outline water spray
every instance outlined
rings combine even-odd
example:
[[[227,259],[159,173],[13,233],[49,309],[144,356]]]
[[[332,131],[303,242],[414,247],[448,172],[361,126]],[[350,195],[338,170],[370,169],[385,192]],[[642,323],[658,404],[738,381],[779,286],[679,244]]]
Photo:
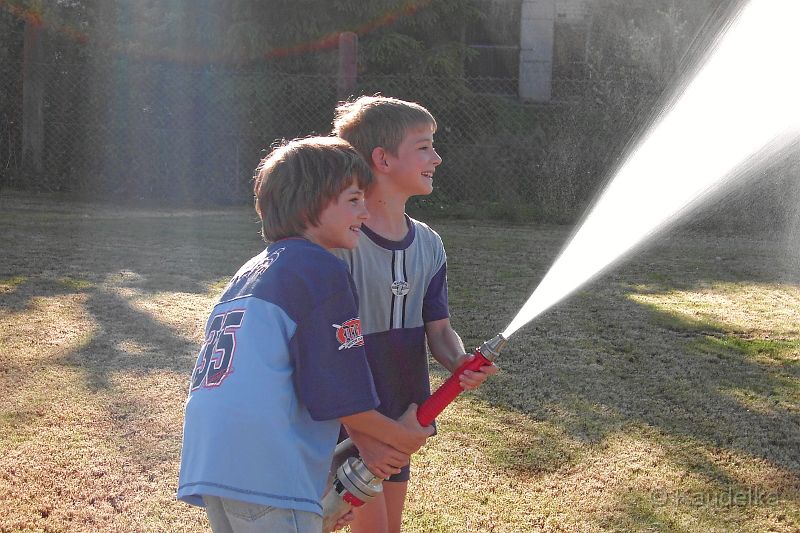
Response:
[[[714,39],[712,47],[688,80],[683,80],[650,126],[622,158],[620,165],[579,226],[577,231],[503,334],[507,337],[613,265],[639,245],[649,240],[682,217],[721,194],[724,188],[766,162],[796,148],[800,133],[800,69],[793,67],[800,44],[796,23],[800,18],[800,3],[796,0],[751,0],[734,13],[724,31]]]
[[[736,14],[710,54],[687,84],[679,86],[673,99],[629,153],[566,247],[506,329],[474,351],[474,357],[461,367],[418,408],[417,419],[425,427],[462,392],[458,378],[467,370],[477,370],[495,359],[512,334],[615,263],[636,246],[705,201],[725,183],[741,174],[744,165],[752,166],[785,150],[800,139],[800,69],[793,67],[800,40],[795,21],[800,20],[800,3],[796,0],[752,0]],[[361,505],[382,491],[380,478],[371,474],[360,459],[351,457],[335,468],[334,485],[323,500],[325,527],[331,530],[337,519],[354,506]],[[336,449],[353,446],[346,441]]]

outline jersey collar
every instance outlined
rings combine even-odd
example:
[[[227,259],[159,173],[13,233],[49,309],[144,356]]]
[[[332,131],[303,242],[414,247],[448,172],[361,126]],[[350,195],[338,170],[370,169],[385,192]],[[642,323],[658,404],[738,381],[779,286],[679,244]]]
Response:
[[[361,227],[361,231],[372,241],[380,247],[391,250],[402,250],[408,248],[414,240],[415,234],[415,226],[408,215],[404,214],[408,231],[405,237],[399,241],[395,241],[387,239],[376,233],[364,224]]]

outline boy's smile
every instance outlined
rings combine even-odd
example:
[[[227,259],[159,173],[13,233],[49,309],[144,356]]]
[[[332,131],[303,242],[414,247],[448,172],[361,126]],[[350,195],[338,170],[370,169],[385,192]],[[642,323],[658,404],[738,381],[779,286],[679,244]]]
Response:
[[[364,195],[364,191],[354,181],[346,188],[321,211],[319,218],[319,225],[306,228],[304,237],[327,249],[338,248],[352,249],[357,245],[360,236],[362,223],[369,218],[369,213],[366,208]]]
[[[443,161],[433,146],[433,129],[431,125],[425,124],[420,126],[409,129],[399,146],[396,155],[386,152],[387,172],[391,177],[394,185],[399,191],[409,196],[430,194],[433,189],[433,176],[438,165]]]

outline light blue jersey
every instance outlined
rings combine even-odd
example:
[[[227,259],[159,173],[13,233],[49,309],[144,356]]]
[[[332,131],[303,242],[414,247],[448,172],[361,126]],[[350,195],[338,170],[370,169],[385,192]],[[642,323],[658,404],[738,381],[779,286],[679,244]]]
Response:
[[[193,373],[186,407],[178,498],[195,505],[202,505],[202,495],[212,495],[271,506],[321,513],[321,499],[340,426],[337,418],[377,408],[377,396],[365,355],[354,284],[344,264],[326,250],[303,239],[288,239],[276,242],[245,264],[231,281],[208,319],[205,338]]]

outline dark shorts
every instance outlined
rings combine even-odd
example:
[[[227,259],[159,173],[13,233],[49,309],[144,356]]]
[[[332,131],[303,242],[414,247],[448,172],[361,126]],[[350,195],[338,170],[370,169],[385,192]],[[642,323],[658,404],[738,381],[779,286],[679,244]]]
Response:
[[[409,481],[410,477],[410,462],[409,464],[401,468],[400,473],[392,475],[384,481],[393,482],[404,482]]]

